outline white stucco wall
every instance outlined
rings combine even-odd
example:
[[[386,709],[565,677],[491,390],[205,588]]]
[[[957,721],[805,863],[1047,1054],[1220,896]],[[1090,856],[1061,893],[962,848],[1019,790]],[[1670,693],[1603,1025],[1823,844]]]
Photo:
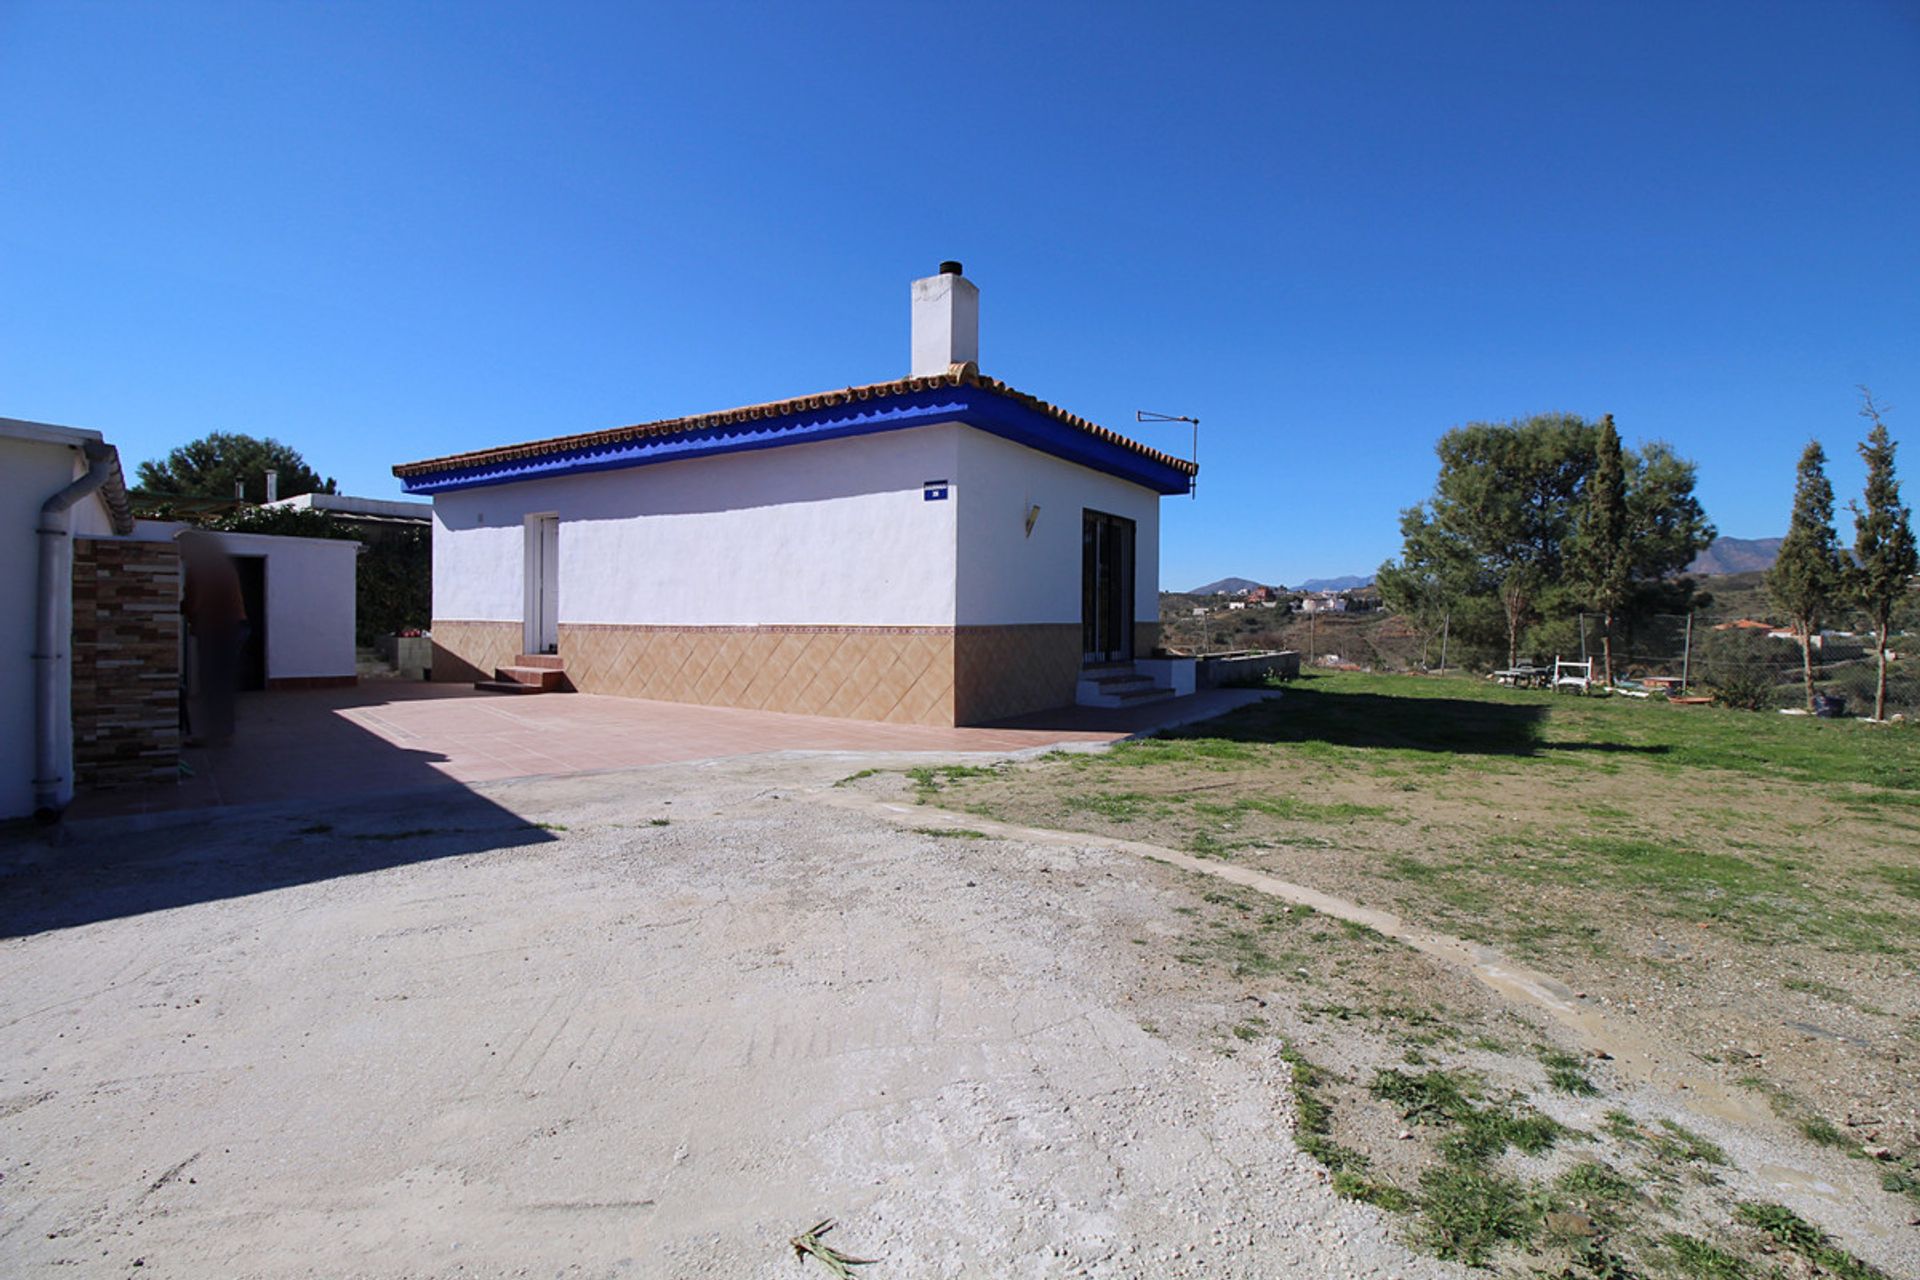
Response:
[[[1081,620],[1082,511],[1091,508],[1136,522],[1135,620],[1158,621],[1158,537],[1160,496],[1154,491],[971,428],[960,435],[956,488],[960,519],[956,617],[958,625],[1000,625],[1030,623],[1077,623]],[[1036,504],[1041,508],[1030,537],[1026,530],[1027,512]]]
[[[352,676],[356,670],[355,624],[357,559],[360,543],[345,540],[232,533],[215,535],[231,556],[265,556],[266,624],[266,675],[268,679]]]
[[[45,500],[88,470],[83,454],[72,445],[0,435],[0,651],[7,654],[8,679],[0,680],[0,819],[31,814],[35,748],[33,655],[38,571],[37,529],[40,509]],[[56,695],[60,738],[57,747],[66,781],[61,800],[69,799],[71,790],[70,659],[61,666]],[[102,501],[94,496],[73,507],[70,526],[79,532],[106,532],[112,525]],[[70,635],[71,587],[60,592],[61,635]]]
[[[531,514],[559,516],[559,617],[561,622],[676,626],[839,625],[945,626],[954,623],[956,493],[944,501],[926,502],[922,486],[929,480],[954,480],[959,440],[970,428],[937,426],[445,493],[434,497],[434,615],[437,620],[519,621],[524,610],[524,519]]]

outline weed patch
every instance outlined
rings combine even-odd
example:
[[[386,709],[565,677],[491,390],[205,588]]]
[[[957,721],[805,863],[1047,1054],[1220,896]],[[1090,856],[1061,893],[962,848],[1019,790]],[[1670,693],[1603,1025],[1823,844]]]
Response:
[[[921,803],[928,803],[933,797],[957,783],[970,779],[991,778],[1004,773],[1008,766],[1003,763],[985,766],[957,765],[921,766],[908,769],[905,774],[915,787],[916,799]]]
[[[1413,1201],[1401,1188],[1371,1176],[1371,1161],[1362,1153],[1331,1138],[1332,1112],[1321,1093],[1325,1073],[1289,1046],[1282,1050],[1282,1056],[1290,1065],[1292,1090],[1296,1114],[1296,1145],[1329,1171],[1334,1192],[1344,1197],[1368,1203],[1389,1211],[1404,1211]]]
[[[1776,1244],[1797,1254],[1815,1266],[1843,1280],[1891,1280],[1882,1270],[1858,1258],[1834,1243],[1825,1233],[1784,1206],[1760,1202],[1744,1202],[1736,1207],[1735,1220],[1759,1230]]]
[[[1662,1255],[1672,1270],[1688,1280],[1745,1280],[1749,1273],[1742,1259],[1716,1245],[1685,1233],[1667,1233],[1662,1240]]]
[[[1503,1244],[1521,1244],[1531,1240],[1538,1226],[1538,1216],[1528,1206],[1525,1186],[1517,1180],[1484,1170],[1448,1165],[1426,1171],[1421,1178],[1418,1202],[1422,1221],[1415,1235],[1440,1258],[1477,1266],[1485,1264],[1494,1250]]]
[[[1539,1059],[1546,1072],[1549,1085],[1557,1091],[1575,1096],[1596,1096],[1600,1090],[1585,1073],[1585,1058],[1550,1048],[1543,1048],[1537,1052]]]
[[[1484,1092],[1478,1081],[1467,1073],[1437,1069],[1414,1075],[1392,1068],[1377,1072],[1370,1086],[1370,1094],[1399,1108],[1403,1119],[1448,1130],[1441,1144],[1442,1155],[1454,1166],[1481,1168],[1511,1147],[1531,1156],[1545,1153],[1571,1131],[1549,1117],[1513,1101],[1483,1101]]]

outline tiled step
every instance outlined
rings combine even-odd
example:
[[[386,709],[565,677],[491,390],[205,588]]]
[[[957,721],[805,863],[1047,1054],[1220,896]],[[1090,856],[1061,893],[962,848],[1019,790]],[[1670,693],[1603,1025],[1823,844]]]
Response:
[[[495,668],[494,679],[475,682],[475,688],[482,691],[523,695],[566,691],[564,661],[554,655],[520,655],[516,664]]]
[[[495,669],[495,681],[509,681],[525,684],[536,685],[546,690],[557,690],[563,686],[565,674],[562,667],[514,665]]]
[[[536,684],[525,684],[514,681],[492,680],[474,682],[474,688],[481,691],[520,695],[537,695],[553,691]]]

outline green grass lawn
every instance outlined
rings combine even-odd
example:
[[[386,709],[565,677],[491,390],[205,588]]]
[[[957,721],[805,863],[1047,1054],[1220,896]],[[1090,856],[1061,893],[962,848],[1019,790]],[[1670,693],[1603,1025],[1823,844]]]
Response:
[[[1485,940],[1533,943],[1557,930],[1534,910],[1537,889],[1580,891],[1677,922],[1723,926],[1755,943],[1793,939],[1843,951],[1901,953],[1920,943],[1920,858],[1908,856],[1920,838],[1920,733],[1907,728],[1507,689],[1476,679],[1324,674],[1291,685],[1280,700],[1099,755],[1060,756],[1051,769],[955,775],[956,795],[1004,814],[1059,825],[1141,829],[1197,853],[1251,858],[1292,849],[1341,847],[1348,874],[1418,886],[1413,907],[1443,924],[1472,920]],[[1582,934],[1583,923],[1569,916],[1561,933]]]

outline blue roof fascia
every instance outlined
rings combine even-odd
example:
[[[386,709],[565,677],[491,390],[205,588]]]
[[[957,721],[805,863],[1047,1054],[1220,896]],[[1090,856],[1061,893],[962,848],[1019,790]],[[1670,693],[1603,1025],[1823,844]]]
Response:
[[[430,494],[849,437],[959,421],[1033,448],[1167,494],[1187,493],[1191,480],[1179,470],[1093,436],[1029,406],[975,386],[963,385],[928,389],[719,426],[694,427],[688,431],[447,470],[402,480],[405,493]]]
[[[1164,495],[1187,494],[1191,488],[1191,478],[1178,469],[1102,439],[1022,403],[990,393],[981,393],[962,420],[973,426],[1034,449],[1135,483]]]

